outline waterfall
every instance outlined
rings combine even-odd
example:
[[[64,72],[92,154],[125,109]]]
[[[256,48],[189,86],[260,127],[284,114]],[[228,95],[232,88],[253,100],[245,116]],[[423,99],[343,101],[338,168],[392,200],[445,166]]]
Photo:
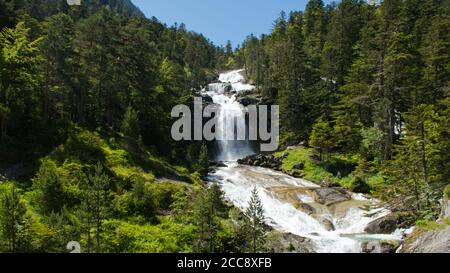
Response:
[[[247,127],[245,123],[237,121],[244,121],[246,114],[245,107],[237,101],[237,93],[244,91],[249,91],[255,88],[253,85],[247,84],[245,82],[244,70],[236,70],[230,72],[224,73],[219,76],[219,83],[213,83],[208,85],[208,90],[207,94],[212,98],[214,103],[219,105],[218,128],[216,128],[219,138],[217,142],[218,148],[218,154],[216,160],[221,161],[234,161],[247,156],[253,154],[254,152],[247,137]],[[241,136],[239,139],[239,132],[242,132]]]
[[[305,189],[317,189],[321,187],[306,180],[292,177],[270,169],[240,165],[234,162],[229,162],[227,167],[219,168],[207,178],[211,181],[219,183],[227,199],[243,211],[247,208],[254,186],[258,189],[264,210],[267,224],[282,232],[288,232],[309,239],[315,252],[322,253],[361,253],[362,242],[388,240],[398,241],[403,237],[400,230],[393,234],[365,234],[364,229],[371,222],[390,213],[387,209],[379,207],[378,201],[370,199],[354,194],[353,200],[339,204],[327,207],[316,202],[313,195]],[[317,214],[310,214],[300,209],[292,203],[296,200],[288,200],[277,195],[277,189],[281,189],[285,192],[292,192],[292,196],[298,198],[298,203],[304,203],[317,209]],[[323,223],[324,218],[333,224],[334,228],[330,230]],[[364,203],[372,206],[369,210],[362,209]],[[306,191],[297,195],[297,191]]]
[[[211,84],[204,90],[220,108],[216,131],[222,140],[217,141],[218,153],[216,160],[227,162],[227,167],[219,168],[208,176],[208,180],[220,184],[226,198],[242,211],[246,209],[253,188],[256,187],[259,191],[265,214],[267,224],[282,232],[288,232],[311,240],[315,252],[332,253],[352,253],[361,252],[362,241],[401,240],[400,231],[392,235],[370,235],[364,233],[365,227],[371,222],[390,213],[388,209],[380,208],[376,200],[367,199],[354,193],[350,201],[328,207],[315,201],[314,195],[310,189],[321,189],[318,185],[303,179],[294,178],[285,174],[264,168],[245,166],[241,166],[234,161],[254,153],[248,140],[225,140],[231,136],[236,136],[238,131],[245,129],[245,124],[239,123],[233,123],[233,119],[245,117],[245,108],[236,99],[240,91],[252,91],[255,87],[247,83],[243,69],[220,74],[219,82]],[[298,204],[304,204],[315,209],[316,213],[312,214],[298,208]],[[372,207],[367,211],[361,207],[365,206]]]

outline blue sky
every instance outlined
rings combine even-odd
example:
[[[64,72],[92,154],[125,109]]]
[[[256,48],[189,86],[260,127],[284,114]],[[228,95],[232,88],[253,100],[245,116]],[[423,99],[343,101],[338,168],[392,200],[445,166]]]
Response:
[[[250,34],[259,35],[269,32],[275,19],[277,18],[282,10],[288,13],[294,10],[304,10],[307,0],[132,0],[132,2],[142,10],[148,18],[154,16],[164,23],[172,26],[175,22],[186,24],[187,29],[202,33],[217,45],[222,45],[226,44],[227,40],[231,40],[234,47],[239,44]],[[324,4],[332,2],[331,0],[324,0]]]

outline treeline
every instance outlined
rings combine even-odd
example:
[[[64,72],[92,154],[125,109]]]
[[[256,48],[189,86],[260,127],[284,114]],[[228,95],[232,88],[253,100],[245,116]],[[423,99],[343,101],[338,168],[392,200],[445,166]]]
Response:
[[[81,6],[67,6],[66,1],[2,1],[0,3],[0,23],[1,77],[0,88],[1,160],[8,162],[38,157],[66,139],[67,128],[74,124],[88,128],[108,127],[128,134],[137,139],[141,137],[144,143],[164,155],[176,154],[185,156],[187,146],[178,146],[169,139],[171,122],[170,116],[171,108],[180,103],[186,103],[193,94],[192,89],[203,85],[226,53],[224,49],[215,46],[202,35],[186,30],[183,25],[168,27],[155,18],[147,19],[141,16],[129,16],[141,13],[127,6],[124,1],[84,1]],[[197,154],[201,146],[195,145],[193,154]],[[178,162],[183,162],[186,158],[178,158]]]
[[[310,0],[304,12],[283,13],[276,21],[270,34],[259,37],[249,36],[235,56],[236,62],[245,67],[248,73],[265,96],[276,100],[280,106],[282,131],[281,142],[286,146],[306,141],[317,150],[321,160],[326,162],[331,154],[359,155],[358,171],[360,183],[371,173],[382,173],[385,179],[384,186],[378,193],[395,203],[396,209],[413,213],[416,218],[436,218],[443,188],[450,183],[449,162],[450,147],[449,140],[450,40],[450,0],[385,0],[379,5],[372,5],[356,0],[343,0],[338,3],[325,6],[322,0]]]
[[[215,46],[202,35],[186,30],[185,25],[166,26],[155,18],[146,19],[127,1],[83,1],[81,6],[68,7],[65,1],[36,1],[0,0],[0,252],[67,252],[67,242],[79,241],[83,252],[184,252],[235,251],[244,247],[234,242],[237,232],[229,215],[230,208],[224,205],[219,187],[207,188],[200,177],[208,171],[209,164],[207,147],[201,143],[176,143],[170,139],[171,109],[176,104],[191,104],[195,91],[205,84],[231,52]]]

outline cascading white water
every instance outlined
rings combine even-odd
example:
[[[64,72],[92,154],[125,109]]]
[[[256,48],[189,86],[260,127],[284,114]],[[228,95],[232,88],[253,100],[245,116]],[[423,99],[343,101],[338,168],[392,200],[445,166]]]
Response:
[[[316,203],[314,197],[307,191],[297,195],[298,202],[322,207],[319,215],[311,215],[295,207],[292,203],[277,196],[274,189],[278,187],[286,187],[295,191],[300,189],[316,189],[321,187],[313,183],[302,179],[294,178],[279,172],[264,168],[241,166],[234,161],[254,153],[248,141],[224,141],[218,141],[219,154],[216,160],[227,162],[228,167],[218,168],[214,173],[209,175],[209,179],[220,184],[227,199],[242,210],[246,209],[253,187],[258,189],[264,209],[267,223],[280,231],[287,232],[308,238],[312,241],[316,252],[330,253],[352,253],[361,252],[361,241],[380,240],[401,240],[401,233],[393,235],[372,235],[364,234],[364,229],[370,222],[391,213],[386,209],[376,207],[368,211],[361,208],[361,202],[374,205],[375,200],[369,200],[357,194],[352,195],[353,200],[347,205],[332,209]],[[236,134],[236,129],[244,124],[231,125],[231,120],[245,115],[245,109],[237,100],[237,93],[242,91],[253,90],[254,86],[247,83],[242,69],[221,74],[219,78],[219,83],[210,84],[205,92],[212,98],[214,103],[220,106],[220,112],[218,118],[218,133],[222,138]],[[327,229],[321,220],[325,220],[333,225],[333,230]]]
[[[307,238],[312,241],[315,253],[360,253],[362,241],[385,240],[401,240],[401,234],[385,235],[374,235],[364,234],[365,227],[371,222],[390,213],[387,209],[375,208],[368,211],[356,206],[347,208],[342,216],[330,211],[324,212],[320,215],[315,217],[304,212],[285,200],[280,199],[272,189],[279,187],[285,187],[294,189],[303,188],[313,189],[321,187],[311,182],[296,178],[265,168],[246,166],[242,166],[234,162],[227,162],[228,167],[218,168],[215,173],[209,175],[209,179],[220,183],[226,198],[243,211],[247,208],[253,188],[257,188],[264,208],[266,220],[268,224],[280,231],[287,232]],[[317,218],[324,218],[333,223],[335,230],[329,231]],[[314,197],[305,194],[298,197],[301,202],[315,204]],[[377,201],[366,199],[355,194],[353,198],[358,201],[370,203]]]
[[[254,153],[248,140],[237,138],[237,132],[246,131],[246,123],[236,122],[245,120],[245,108],[240,103],[236,101],[238,92],[244,91],[253,90],[254,86],[245,83],[244,70],[236,70],[230,72],[221,74],[219,78],[220,83],[209,84],[207,94],[212,98],[214,103],[220,106],[218,118],[218,128],[216,128],[220,140],[217,141],[218,147],[218,155],[216,159],[219,161],[234,161]]]

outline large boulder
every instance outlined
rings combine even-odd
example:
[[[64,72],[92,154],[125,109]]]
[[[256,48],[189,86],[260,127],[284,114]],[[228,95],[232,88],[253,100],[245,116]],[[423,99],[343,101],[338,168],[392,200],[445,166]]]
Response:
[[[261,99],[260,97],[250,96],[244,96],[242,97],[238,97],[237,100],[239,103],[246,107],[250,105],[258,105],[260,103]]]
[[[410,237],[406,239],[404,244],[400,252],[405,253],[450,253],[450,226],[447,225],[446,227],[442,227],[438,229],[434,230],[424,230],[418,229],[413,232]]]
[[[256,154],[258,155],[252,155],[247,157],[243,159],[238,160],[238,164],[245,165],[262,167],[274,169],[279,169],[282,163],[282,159],[281,158],[277,158],[272,155]]]
[[[370,242],[366,242],[362,243],[362,252],[365,253],[387,253],[391,254],[396,253],[396,252],[400,245],[400,243],[396,241],[368,241]]]
[[[295,207],[298,209],[308,214],[309,215],[311,215],[316,213],[316,211],[314,207],[306,203],[300,203]]]
[[[292,234],[293,233],[281,233],[276,231],[272,231],[267,237],[265,248],[266,248],[268,252],[275,253],[316,253],[313,249],[313,244],[311,240],[307,238]]]
[[[375,220],[371,222],[366,226],[365,231],[366,233],[373,234],[390,234],[394,232],[397,228],[397,217],[394,215],[390,214],[390,215],[385,216]]]
[[[316,202],[327,206],[330,206],[334,204],[346,201],[351,200],[351,196],[344,190],[342,190],[338,188],[330,188],[322,187],[324,188],[319,188],[313,189],[313,196]]]

